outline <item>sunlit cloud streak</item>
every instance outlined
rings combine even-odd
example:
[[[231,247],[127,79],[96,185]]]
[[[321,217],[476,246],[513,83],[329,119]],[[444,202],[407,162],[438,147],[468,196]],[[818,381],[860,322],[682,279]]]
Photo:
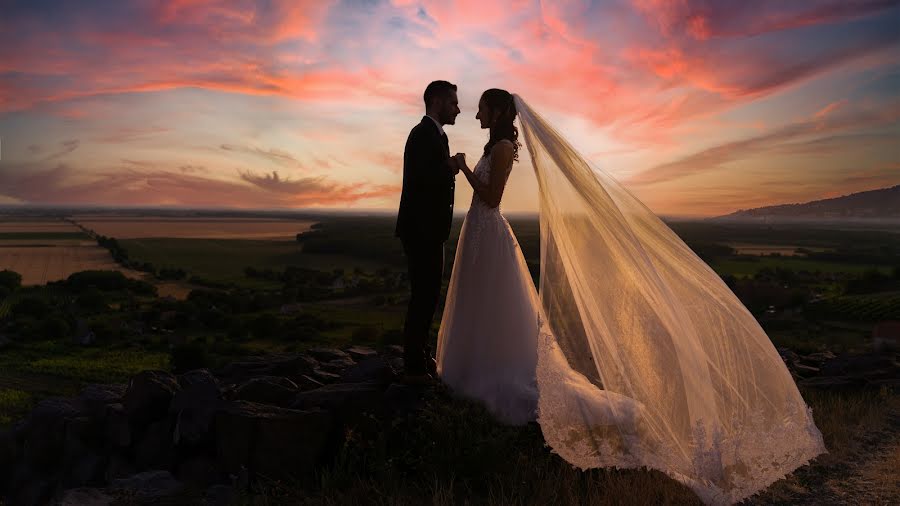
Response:
[[[699,212],[754,200],[784,178],[774,168],[789,166],[791,175],[806,174],[809,185],[794,184],[769,193],[769,198],[804,198],[813,191],[831,192],[849,177],[854,185],[877,184],[891,179],[875,169],[900,162],[891,141],[897,138],[897,104],[900,82],[900,4],[885,0],[778,2],[624,0],[559,2],[523,0],[501,2],[428,0],[353,1],[345,0],[212,0],[91,2],[10,2],[4,8],[4,30],[0,31],[0,128],[6,165],[26,172],[13,179],[20,192],[0,191],[8,199],[33,203],[73,198],[88,202],[165,199],[185,205],[366,206],[396,208],[405,136],[422,115],[421,91],[430,79],[443,78],[459,84],[463,114],[450,132],[452,149],[478,153],[485,138],[473,119],[479,92],[489,87],[504,87],[518,93],[555,123],[588,157],[619,174],[658,212]],[[521,169],[511,184],[509,209],[536,209],[533,175]],[[698,190],[686,187],[700,178],[732,177],[739,171],[742,184],[733,191],[712,182]],[[37,180],[64,166],[65,185],[23,184],[31,171]],[[815,159],[827,154],[843,160],[847,170],[822,170]],[[664,193],[681,191],[697,202],[676,202]],[[457,204],[464,204],[470,191],[461,183]],[[851,153],[866,160],[855,165],[844,159]]]

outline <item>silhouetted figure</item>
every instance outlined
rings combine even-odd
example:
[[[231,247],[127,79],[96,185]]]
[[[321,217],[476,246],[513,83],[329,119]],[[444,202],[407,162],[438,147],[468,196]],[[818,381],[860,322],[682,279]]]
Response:
[[[444,243],[448,239],[452,220],[455,184],[456,165],[451,162],[448,139],[442,125],[454,124],[456,116],[460,113],[455,85],[445,81],[434,81],[428,85],[424,93],[426,112],[420,123],[411,130],[404,150],[403,184],[395,235],[401,239],[408,264],[411,293],[404,329],[404,361],[407,375],[421,377],[435,372],[428,337],[440,291],[444,262]]]

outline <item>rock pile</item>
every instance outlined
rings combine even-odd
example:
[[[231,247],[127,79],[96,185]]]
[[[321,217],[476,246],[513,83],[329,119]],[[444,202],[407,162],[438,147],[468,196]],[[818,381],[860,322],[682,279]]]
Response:
[[[203,504],[227,504],[236,485],[245,486],[259,477],[311,479],[315,470],[333,460],[346,426],[366,417],[381,417],[416,406],[423,392],[395,382],[403,363],[396,348],[381,354],[362,346],[345,349],[318,348],[299,354],[249,358],[214,372],[202,369],[175,376],[165,371],[142,371],[126,385],[89,385],[75,398],[54,398],[41,401],[25,420],[0,435],[0,497],[12,505],[59,504],[105,504],[122,497],[151,502],[192,490]]]
[[[898,353],[885,351],[860,354],[850,354],[838,356],[828,351],[812,353],[807,355],[801,355],[785,348],[779,348],[779,353],[798,384],[809,388],[834,389],[876,388],[887,387],[900,391],[900,357]]]

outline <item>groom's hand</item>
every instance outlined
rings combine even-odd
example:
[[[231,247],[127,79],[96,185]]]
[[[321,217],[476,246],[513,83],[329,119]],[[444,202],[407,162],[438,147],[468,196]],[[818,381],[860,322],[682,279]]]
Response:
[[[460,170],[465,166],[465,153],[458,153],[452,158],[455,162],[456,167],[456,174]]]
[[[457,175],[460,170],[460,167],[458,161],[456,157],[451,157],[448,161],[448,166],[453,176]]]

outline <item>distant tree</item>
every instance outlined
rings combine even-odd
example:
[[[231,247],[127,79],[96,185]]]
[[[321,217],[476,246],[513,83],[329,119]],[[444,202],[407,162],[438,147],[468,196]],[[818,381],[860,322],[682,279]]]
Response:
[[[11,308],[11,313],[15,318],[24,317],[22,316],[40,319],[45,317],[51,308],[47,301],[42,298],[31,296],[26,296],[17,301]]]
[[[10,270],[2,270],[0,273],[0,287],[6,288],[10,292],[20,287],[22,282],[22,276],[18,273],[14,271]]]

